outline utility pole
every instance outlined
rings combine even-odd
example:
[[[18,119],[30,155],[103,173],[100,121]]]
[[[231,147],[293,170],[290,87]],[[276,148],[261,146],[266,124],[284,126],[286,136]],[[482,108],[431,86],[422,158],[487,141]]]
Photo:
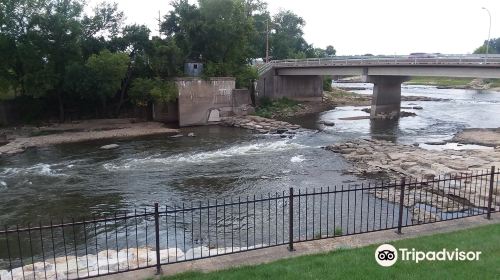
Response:
[[[159,9],[158,14],[158,27],[159,37],[161,40],[161,14]]]
[[[270,62],[269,61],[269,22],[270,21],[266,20],[266,63]]]

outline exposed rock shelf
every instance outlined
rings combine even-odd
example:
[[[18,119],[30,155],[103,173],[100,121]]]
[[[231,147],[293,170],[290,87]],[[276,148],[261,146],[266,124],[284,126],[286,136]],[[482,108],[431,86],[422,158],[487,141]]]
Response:
[[[257,116],[245,116],[243,117],[229,117],[221,119],[221,124],[227,126],[243,128],[252,130],[256,131],[260,133],[285,134],[293,134],[302,127],[298,125],[291,124],[287,122],[270,119]]]
[[[434,180],[440,178],[447,178],[451,179],[445,184],[419,184],[405,192],[404,206],[408,207],[413,216],[414,221],[422,221],[424,216],[427,220],[439,220],[440,216],[436,212],[445,213],[470,210],[487,205],[487,198],[489,182],[489,176],[481,177],[481,183],[475,182],[469,175],[473,172],[488,170],[492,165],[500,167],[500,150],[461,150],[429,151],[414,146],[394,144],[386,141],[362,139],[325,147],[330,151],[341,154],[354,166],[346,172],[362,176],[377,175],[384,175],[394,179],[405,177],[409,180]],[[400,191],[396,187],[371,192],[376,196],[384,200],[399,201]],[[419,209],[418,205],[431,205],[437,211],[429,212]],[[500,190],[495,185],[493,197],[494,204],[500,203],[496,197]],[[492,205],[497,209],[499,205]]]
[[[458,142],[464,144],[474,144],[487,146],[491,146],[500,148],[500,128],[469,128],[471,129],[466,129],[456,135],[452,140],[453,141]]]

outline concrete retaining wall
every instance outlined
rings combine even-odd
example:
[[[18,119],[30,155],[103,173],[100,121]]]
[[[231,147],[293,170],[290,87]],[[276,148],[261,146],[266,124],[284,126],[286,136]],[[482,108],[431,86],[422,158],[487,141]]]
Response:
[[[233,97],[232,93],[235,88],[235,78],[211,78],[207,80],[199,78],[181,78],[175,80],[179,91],[179,124],[182,128],[183,126],[204,125],[211,122],[220,121],[220,117],[231,115],[233,106]]]

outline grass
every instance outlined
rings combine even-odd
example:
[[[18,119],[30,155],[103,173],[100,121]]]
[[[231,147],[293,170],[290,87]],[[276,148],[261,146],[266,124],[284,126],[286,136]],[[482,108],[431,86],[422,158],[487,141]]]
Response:
[[[465,86],[473,80],[473,78],[465,78],[443,77],[412,77],[410,81],[409,81],[404,84],[415,85],[424,85],[441,86],[456,87],[460,87]]]
[[[259,101],[259,105],[256,109],[255,114],[262,117],[268,118],[272,118],[276,116],[285,116],[296,111],[296,110],[300,108],[300,103],[296,101],[287,98],[283,98],[275,100],[271,100],[267,98],[261,98]]]
[[[375,249],[379,246],[375,245],[353,249],[342,249],[327,253],[281,260],[267,264],[243,267],[208,273],[192,272],[161,278],[165,280],[224,279],[309,279],[496,279],[500,278],[500,224],[448,233],[397,241],[390,243],[397,248],[406,248],[424,251],[441,250],[445,248],[449,250],[476,251],[482,251],[479,261],[422,261],[418,263],[398,260],[394,266],[386,268],[380,266],[375,262],[374,255]]]

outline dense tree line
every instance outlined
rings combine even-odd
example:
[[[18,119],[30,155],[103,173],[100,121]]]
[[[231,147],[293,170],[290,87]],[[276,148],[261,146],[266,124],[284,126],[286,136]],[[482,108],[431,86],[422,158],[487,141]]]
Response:
[[[500,38],[493,38],[495,39],[490,39],[488,49],[488,53],[495,54],[500,54]],[[475,54],[485,54],[486,52],[486,47],[488,43],[488,40],[485,40],[485,41],[482,46],[481,46],[474,51]]]
[[[196,60],[205,63],[204,76],[236,76],[238,87],[246,87],[257,76],[252,64],[256,59],[263,59],[266,54],[266,36],[268,29],[271,59],[318,57],[335,56],[335,50],[331,45],[325,49],[315,48],[303,39],[304,19],[289,11],[281,11],[272,17],[268,11],[266,3],[260,0],[200,0],[193,6],[186,0],[172,1],[173,10],[162,19],[161,36],[153,36],[147,26],[139,25],[124,25],[124,13],[118,10],[117,4],[102,3],[96,6],[91,14],[84,14],[84,0],[0,0],[0,99],[17,99],[28,105],[33,118],[39,117],[36,112],[54,112],[62,122],[67,118],[68,112],[79,117],[106,117],[119,116],[124,107],[139,106],[148,106],[155,101],[175,101],[177,91],[171,78],[183,75],[183,63],[188,60]]]

